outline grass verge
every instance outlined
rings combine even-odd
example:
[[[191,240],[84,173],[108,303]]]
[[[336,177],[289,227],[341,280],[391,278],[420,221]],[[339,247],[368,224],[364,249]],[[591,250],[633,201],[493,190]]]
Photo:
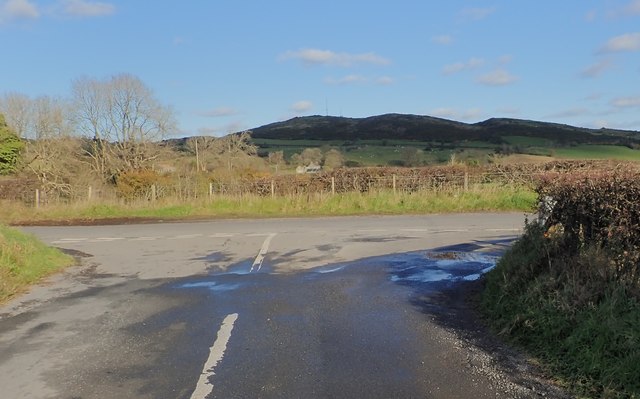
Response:
[[[578,254],[569,256],[562,252],[562,247],[554,237],[549,237],[538,224],[529,224],[523,236],[504,256],[493,271],[487,274],[485,290],[482,295],[481,307],[490,324],[501,335],[530,352],[571,391],[579,397],[592,398],[640,398],[640,294],[618,282],[611,272],[612,262],[603,250],[585,246]]]
[[[0,225],[0,303],[4,302],[22,291],[29,285],[73,263],[74,259],[54,248],[48,247],[33,237],[16,230]]]
[[[417,214],[484,211],[530,211],[536,202],[536,193],[525,187],[490,186],[484,185],[464,190],[446,190],[409,193],[395,193],[388,191],[366,193],[324,194],[304,194],[292,196],[265,197],[256,195],[232,196],[217,196],[212,199],[193,200],[188,202],[172,200],[159,200],[153,203],[145,202],[127,204],[86,202],[70,205],[47,205],[37,209],[16,203],[5,203],[0,209],[0,222],[12,224],[33,223],[44,221],[92,220],[124,218],[180,219],[193,218],[270,217],[351,215],[382,214]]]

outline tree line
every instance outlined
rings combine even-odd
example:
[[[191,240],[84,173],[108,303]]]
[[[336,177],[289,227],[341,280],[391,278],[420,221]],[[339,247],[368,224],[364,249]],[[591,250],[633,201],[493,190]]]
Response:
[[[199,173],[229,176],[247,174],[279,173],[287,164],[282,151],[275,151],[260,157],[249,132],[230,134],[224,137],[188,137],[179,149],[162,140],[178,130],[174,112],[171,107],[160,102],[149,88],[138,77],[128,74],[120,74],[102,79],[83,77],[72,81],[70,98],[43,96],[32,98],[20,93],[5,93],[0,99],[0,174],[21,174],[37,179],[43,189],[63,195],[70,194],[74,186],[100,184],[114,187],[122,177],[144,171],[147,177],[150,171],[157,174],[188,174]],[[344,160],[338,150],[307,149],[291,158],[293,165],[322,164],[330,168],[341,166]]]

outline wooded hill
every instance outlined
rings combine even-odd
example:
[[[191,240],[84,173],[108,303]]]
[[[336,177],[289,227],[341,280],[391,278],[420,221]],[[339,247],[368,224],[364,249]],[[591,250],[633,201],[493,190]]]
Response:
[[[496,144],[505,143],[504,137],[511,136],[538,137],[551,141],[558,145],[581,144],[604,144],[619,145],[640,144],[640,132],[609,129],[592,129],[560,124],[536,121],[502,118],[492,118],[482,122],[470,124],[435,117],[406,114],[386,114],[364,118],[352,118],[329,116],[317,116],[297,117],[286,121],[274,123],[251,129],[253,139],[308,140],[328,141],[333,140],[396,140],[449,142],[470,141],[481,141]]]

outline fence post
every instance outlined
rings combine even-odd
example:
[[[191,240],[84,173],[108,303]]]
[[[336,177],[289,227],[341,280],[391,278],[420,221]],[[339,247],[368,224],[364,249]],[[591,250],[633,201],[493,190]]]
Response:
[[[331,189],[332,195],[335,195],[335,178],[333,175],[331,178]]]
[[[392,181],[393,193],[396,194],[396,174],[393,174],[392,177]]]
[[[271,194],[272,199],[275,195],[275,184],[273,180],[271,180],[271,187],[270,185],[271,193]]]
[[[209,184],[209,198],[211,199],[213,196],[213,184],[211,181]]]
[[[465,171],[464,178],[464,191],[468,191],[469,187],[469,175],[468,171]]]
[[[88,189],[87,196],[87,200],[90,201],[92,200],[92,186],[89,186]]]
[[[40,191],[41,190],[37,189],[35,191],[35,207],[38,208],[39,208],[40,202]]]
[[[156,185],[154,183],[151,187],[151,189],[152,199],[151,197],[152,202],[155,202],[157,197]]]

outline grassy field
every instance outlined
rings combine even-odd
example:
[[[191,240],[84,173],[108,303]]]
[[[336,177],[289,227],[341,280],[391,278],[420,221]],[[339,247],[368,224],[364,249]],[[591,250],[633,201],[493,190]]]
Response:
[[[580,146],[559,148],[555,150],[555,156],[560,158],[569,159],[597,159],[595,160],[608,159],[630,161],[640,161],[640,151],[631,149],[627,147],[621,146],[597,145],[578,145]]]
[[[348,141],[336,140],[330,141],[308,140],[291,140],[255,139],[254,141],[264,152],[283,150],[287,160],[292,155],[310,147],[335,148],[342,152],[346,160],[362,166],[375,166],[398,165],[405,161],[406,155],[402,152],[407,148],[414,148],[423,151],[418,160],[419,164],[443,164],[449,162],[453,153],[458,161],[484,164],[495,151],[501,149],[503,145],[480,141],[466,141],[451,143],[410,141],[406,140],[368,140]],[[640,161],[640,151],[621,146],[609,145],[595,145],[589,144],[573,146],[556,146],[552,140],[538,137],[516,136],[504,136],[503,139],[511,151],[515,150],[519,153],[543,156],[549,156],[559,159],[604,159],[634,161]]]
[[[160,200],[154,203],[143,202],[124,205],[120,203],[91,203],[85,202],[72,205],[47,205],[36,209],[19,203],[0,203],[0,222],[11,224],[29,223],[41,221],[97,220],[102,219],[136,218],[171,219],[196,218],[262,217],[314,216],[384,214],[418,214],[452,212],[493,211],[530,211],[535,203],[535,193],[524,187],[514,187],[483,185],[472,187],[468,191],[456,190],[425,191],[412,193],[395,193],[386,191],[370,193],[322,194],[306,194],[291,196],[266,197],[255,195],[231,196],[216,195],[212,200],[206,199],[186,203],[175,200]]]
[[[32,236],[24,234],[16,230],[0,225],[0,303],[4,302],[22,291],[31,284],[73,263],[74,259],[56,249],[47,247]]]

